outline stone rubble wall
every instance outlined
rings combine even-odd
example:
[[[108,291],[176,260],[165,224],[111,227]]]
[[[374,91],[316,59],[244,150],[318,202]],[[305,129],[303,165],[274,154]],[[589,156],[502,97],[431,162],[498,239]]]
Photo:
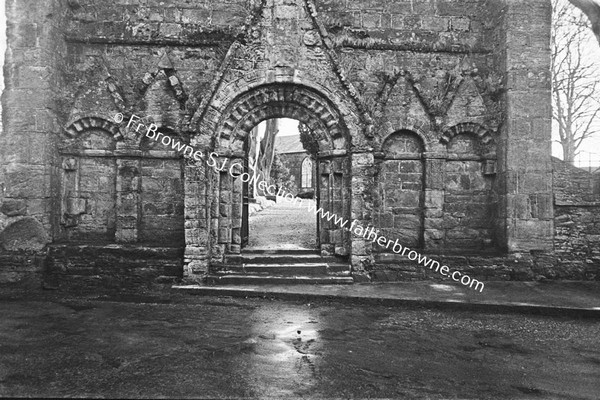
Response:
[[[600,175],[591,173],[558,160],[554,158],[555,218],[555,252],[560,262],[559,277],[572,277],[574,273],[581,279],[600,279]]]

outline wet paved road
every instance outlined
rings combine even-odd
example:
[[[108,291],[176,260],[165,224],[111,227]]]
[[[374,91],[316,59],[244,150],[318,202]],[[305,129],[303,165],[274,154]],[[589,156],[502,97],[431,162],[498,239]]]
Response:
[[[188,297],[178,294],[147,298],[137,296],[121,298],[90,295],[83,299],[52,294],[1,299],[0,305],[0,396],[198,397],[209,398],[236,397],[289,397],[485,398],[557,398],[594,399],[600,392],[600,321],[512,315],[489,315],[471,312],[451,312],[328,303],[313,304],[220,298]]]
[[[308,210],[309,204],[314,204],[314,200],[304,199],[301,206],[296,206],[289,203],[278,197],[278,202],[274,205],[254,215],[249,218],[249,243],[246,249],[268,249],[272,250],[297,249],[311,249],[316,247],[316,217],[314,212]]]

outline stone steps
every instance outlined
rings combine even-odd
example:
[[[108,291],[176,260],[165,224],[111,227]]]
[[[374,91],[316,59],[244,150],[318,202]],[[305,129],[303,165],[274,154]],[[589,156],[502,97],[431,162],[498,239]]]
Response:
[[[273,264],[277,263],[284,264],[299,264],[322,263],[339,263],[339,260],[335,257],[323,257],[314,253],[312,254],[301,254],[297,255],[291,254],[255,254],[233,255],[229,255],[225,257],[225,264],[242,264],[244,263],[249,264]]]
[[[317,250],[307,249],[292,249],[280,250],[274,249],[276,250],[268,249],[246,249],[243,251],[243,255],[262,255],[266,254],[277,255],[287,254],[288,255],[319,255],[319,252]]]
[[[235,285],[258,284],[353,284],[354,282],[352,277],[323,276],[318,277],[306,276],[266,276],[244,275],[227,275],[223,276],[209,276],[208,283],[212,285]]]
[[[349,284],[353,283],[349,265],[342,262],[337,257],[323,257],[314,250],[252,250],[239,255],[226,255],[224,264],[212,266],[208,278],[208,283],[213,285],[236,284],[297,284],[301,283],[312,284]]]
[[[213,272],[223,274],[244,274],[267,275],[276,275],[287,276],[306,275],[310,276],[315,275],[350,276],[349,265],[339,263],[335,264],[316,263],[298,264],[260,264],[250,263],[239,265],[225,265],[213,268]]]

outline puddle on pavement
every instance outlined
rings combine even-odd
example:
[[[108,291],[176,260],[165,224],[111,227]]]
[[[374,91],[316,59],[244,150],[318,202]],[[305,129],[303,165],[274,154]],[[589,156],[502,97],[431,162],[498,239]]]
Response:
[[[272,313],[260,309],[253,312],[250,319],[257,322],[251,327],[251,337],[247,340],[253,344],[253,351],[246,355],[251,358],[244,362],[246,369],[242,375],[247,377],[247,383],[253,390],[262,391],[264,396],[270,397],[275,396],[293,395],[297,396],[310,390],[316,382],[319,356],[321,347],[318,330],[319,326],[316,317],[311,310],[295,310],[288,313],[284,310],[274,317]],[[276,392],[270,393],[264,393],[265,387],[278,388]],[[278,385],[267,384],[275,380],[279,381]]]
[[[456,294],[454,295],[464,296],[464,293],[459,292],[458,288],[454,286],[450,285],[442,284],[430,284],[429,286],[434,289],[439,291],[448,292],[458,292],[453,294]]]

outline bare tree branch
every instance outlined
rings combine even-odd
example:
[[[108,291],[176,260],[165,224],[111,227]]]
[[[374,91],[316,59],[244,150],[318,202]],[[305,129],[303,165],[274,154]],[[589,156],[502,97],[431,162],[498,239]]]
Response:
[[[594,33],[599,43],[600,43],[600,0],[569,0],[571,4],[580,9],[588,18],[590,22]]]
[[[553,0],[553,10],[554,14],[552,32],[552,74],[553,118],[556,122],[558,127],[558,142],[562,145],[564,161],[573,162],[580,148],[585,141],[597,132],[596,119],[600,113],[600,93],[597,75],[598,67],[586,58],[586,49],[583,43],[587,34],[588,24],[583,15],[579,13],[565,0]],[[600,0],[592,0],[598,7],[600,17]],[[586,2],[582,0],[576,0],[582,4]]]

